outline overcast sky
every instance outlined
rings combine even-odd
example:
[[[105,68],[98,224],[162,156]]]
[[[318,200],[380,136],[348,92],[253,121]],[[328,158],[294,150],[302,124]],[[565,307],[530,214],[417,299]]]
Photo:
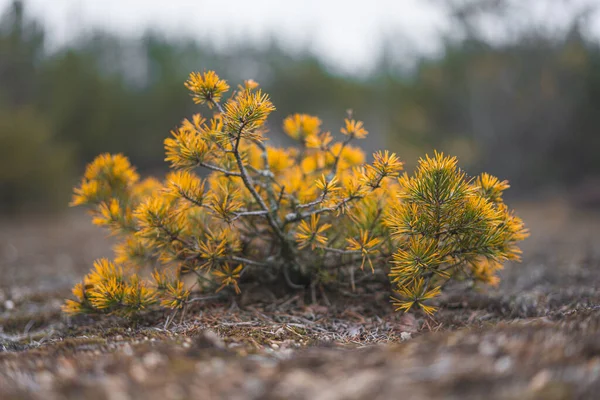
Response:
[[[342,70],[353,71],[368,68],[381,47],[381,38],[393,35],[403,42],[394,44],[405,51],[432,52],[438,47],[439,33],[448,29],[449,21],[441,8],[435,6],[435,0],[226,0],[25,0],[29,12],[41,18],[50,30],[50,42],[55,45],[67,43],[83,31],[88,31],[97,27],[130,35],[141,35],[146,29],[151,28],[162,31],[169,35],[208,38],[222,46],[234,40],[250,40],[258,42],[272,34],[287,44],[298,48],[307,46],[318,54],[323,56],[329,64]],[[566,0],[521,0],[539,9],[538,16],[543,21],[553,21],[560,24],[571,7],[563,5]],[[600,2],[600,0],[570,0],[577,4]],[[600,21],[597,17],[593,24],[594,30],[600,33]],[[0,0],[0,9],[4,9],[12,0]]]

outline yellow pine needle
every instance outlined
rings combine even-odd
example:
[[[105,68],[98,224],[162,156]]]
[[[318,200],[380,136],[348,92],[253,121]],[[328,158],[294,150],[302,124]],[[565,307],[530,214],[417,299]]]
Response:
[[[93,270],[85,277],[84,281],[85,285],[89,285],[93,286],[99,283],[104,282],[111,280],[115,280],[119,282],[124,280],[124,275],[125,273],[122,267],[117,265],[105,258],[97,259],[93,264]]]
[[[245,204],[241,201],[241,194],[239,190],[228,185],[220,185],[216,188],[213,188],[213,192],[208,203],[209,206],[217,217],[227,222],[231,222],[236,212],[240,210]]]
[[[357,121],[353,119],[345,119],[345,127],[341,128],[340,132],[345,135],[353,138],[362,139],[368,135],[368,130],[364,129],[362,121]]]
[[[240,135],[247,139],[258,140],[262,140],[262,135],[256,130],[262,126],[266,120],[269,114],[276,109],[271,102],[268,95],[259,90],[254,91],[250,90],[245,90],[239,94],[237,98],[229,101],[225,104],[224,122],[227,130],[231,135]]]
[[[185,86],[192,92],[194,102],[199,104],[206,103],[210,107],[212,107],[212,102],[219,102],[223,94],[229,90],[229,86],[226,81],[220,79],[214,71],[207,71],[209,72],[200,73],[194,72],[190,74],[189,79],[185,82]]]
[[[159,294],[161,306],[167,308],[171,309],[182,308],[190,295],[190,291],[186,289],[184,284],[181,280],[177,280],[167,284],[166,288]]]
[[[394,297],[392,297],[393,304],[397,311],[401,310],[405,312],[409,311],[413,306],[417,305],[428,314],[433,314],[437,308],[423,304],[424,301],[429,300],[440,295],[441,291],[440,286],[429,289],[422,278],[418,278],[408,284],[398,288],[396,292],[405,300]]]
[[[203,261],[200,268],[205,269],[210,269],[219,265],[220,259],[224,256],[227,249],[227,244],[226,240],[222,240],[218,241],[209,240],[204,242],[202,241],[198,243],[199,250],[198,254]]]
[[[323,173],[320,178],[315,181],[315,185],[317,188],[325,193],[329,193],[334,192],[340,189],[337,185],[338,184],[338,180],[336,176],[334,176],[330,179],[328,179]]]
[[[293,139],[301,141],[305,141],[309,137],[317,135],[320,131],[320,127],[322,122],[319,118],[305,114],[294,114],[286,118],[283,123],[283,129],[286,134]]]
[[[321,233],[331,228],[331,225],[327,223],[319,226],[319,221],[320,217],[313,213],[310,218],[310,224],[303,219],[300,223],[295,237],[300,249],[304,249],[310,245],[313,250],[318,246],[326,245],[327,241],[327,237]]]
[[[185,200],[186,203],[191,206],[202,206],[204,201],[205,184],[199,177],[192,173],[187,171],[177,171],[168,175],[166,179],[166,184],[164,190],[165,194],[174,198],[179,198]]]
[[[281,149],[271,147],[267,147],[267,157],[270,170],[274,173],[278,174],[282,173],[294,165],[295,161],[290,155],[288,151]]]
[[[399,172],[403,169],[403,163],[400,161],[395,153],[390,153],[387,149],[383,152],[380,151],[373,154],[374,162],[373,160],[372,166],[382,175],[388,177],[395,177],[399,176]]]
[[[227,263],[215,270],[211,273],[220,281],[221,285],[216,291],[217,293],[228,286],[233,286],[237,295],[241,293],[238,283],[243,266],[242,264],[238,265],[235,269],[231,269],[231,267]]]
[[[166,154],[165,161],[169,163],[173,169],[189,170],[198,166],[202,163],[210,160],[210,152],[211,148],[207,143],[205,139],[196,132],[183,129],[179,129],[171,132],[172,137],[165,139],[164,143],[165,153]]]
[[[107,152],[96,157],[93,162],[88,165],[80,185],[74,189],[74,194],[71,203],[72,206],[81,205],[88,205],[95,204],[101,201],[107,201],[113,197],[128,195],[128,190],[139,180],[139,176],[126,157],[121,154],[112,155]]]
[[[369,238],[369,232],[361,228],[358,238],[359,239],[351,238],[346,239],[348,244],[346,249],[352,251],[360,251],[362,256],[362,260],[361,269],[364,269],[364,265],[367,260],[371,269],[373,273],[375,272],[373,264],[370,257],[369,257],[374,248],[381,243],[381,239],[377,238]]]
[[[333,141],[333,137],[332,137],[330,132],[323,132],[316,134],[312,134],[306,137],[305,141],[307,148],[319,149],[323,151],[327,151],[331,142]]]

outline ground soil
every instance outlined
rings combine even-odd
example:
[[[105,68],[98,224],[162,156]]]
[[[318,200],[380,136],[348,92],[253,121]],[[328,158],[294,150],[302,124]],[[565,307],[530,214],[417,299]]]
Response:
[[[59,309],[71,286],[82,278],[95,258],[110,255],[110,241],[81,214],[68,214],[60,217],[5,219],[0,221],[0,399],[372,399],[593,399],[600,398],[600,212],[591,210],[575,210],[560,200],[514,205],[533,233],[524,244],[524,263],[506,265],[499,288],[446,294],[441,301],[441,309],[432,319],[420,314],[394,313],[384,292],[371,290],[325,297],[317,293],[317,303],[312,303],[310,293],[299,291],[279,298],[249,287],[245,295],[197,301],[167,324],[169,314],[156,311],[134,322],[116,318],[66,317]]]

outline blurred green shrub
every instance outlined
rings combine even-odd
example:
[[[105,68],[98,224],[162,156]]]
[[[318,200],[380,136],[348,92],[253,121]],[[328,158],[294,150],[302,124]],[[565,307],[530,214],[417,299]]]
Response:
[[[73,174],[73,153],[67,146],[55,143],[49,123],[30,107],[24,107],[13,110],[0,110],[0,210],[7,212],[18,211],[25,211],[28,207],[33,205],[37,209],[53,209],[63,206],[68,200],[69,186],[72,182]]]

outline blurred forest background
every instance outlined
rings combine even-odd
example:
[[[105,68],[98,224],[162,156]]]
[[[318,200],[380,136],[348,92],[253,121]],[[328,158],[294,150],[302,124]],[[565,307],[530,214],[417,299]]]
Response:
[[[233,85],[252,77],[268,92],[277,108],[269,126],[276,144],[284,142],[279,128],[284,117],[293,112],[317,113],[324,121],[325,128],[337,133],[348,108],[352,108],[373,135],[367,151],[386,147],[398,153],[410,169],[419,157],[435,148],[459,156],[461,165],[471,174],[484,170],[511,181],[512,195],[534,197],[549,191],[568,194],[580,204],[600,201],[600,40],[586,30],[593,9],[585,8],[574,16],[566,29],[557,30],[535,25],[512,30],[511,19],[517,1],[488,0],[438,1],[452,20],[452,32],[445,34],[442,51],[407,63],[393,52],[395,38],[389,37],[375,67],[363,76],[335,72],[309,51],[291,51],[274,40],[266,47],[241,43],[224,50],[199,40],[167,39],[158,32],[147,32],[141,41],[104,31],[86,34],[67,46],[49,51],[44,25],[29,14],[26,2],[15,1],[0,13],[0,209],[3,213],[55,211],[66,209],[72,186],[83,171],[85,164],[102,152],[123,152],[143,173],[159,173],[165,168],[162,142],[174,126],[197,110],[182,84],[190,71],[213,69]],[[489,37],[481,22],[491,20],[503,33],[501,40]]]

